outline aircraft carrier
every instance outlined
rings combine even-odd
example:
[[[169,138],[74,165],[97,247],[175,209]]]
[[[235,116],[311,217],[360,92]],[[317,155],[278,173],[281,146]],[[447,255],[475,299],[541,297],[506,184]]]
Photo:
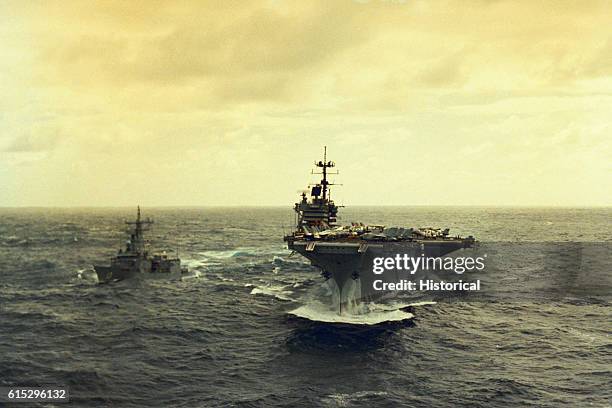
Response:
[[[319,268],[323,277],[331,281],[337,289],[340,311],[350,303],[373,300],[386,294],[373,289],[373,280],[381,280],[385,282],[398,282],[407,276],[402,271],[388,270],[379,275],[373,273],[373,260],[378,257],[393,257],[399,254],[406,254],[411,257],[442,257],[460,249],[475,247],[476,241],[474,237],[449,236],[449,229],[427,227],[415,228],[386,227],[382,225],[367,225],[360,223],[342,226],[337,223],[338,207],[330,197],[329,169],[334,168],[336,163],[327,160],[327,152],[325,147],[323,160],[314,163],[321,171],[312,173],[323,175],[319,183],[309,186],[310,198],[304,191],[299,202],[295,204],[296,222],[296,229],[284,238],[289,248],[310,260],[311,264]]]

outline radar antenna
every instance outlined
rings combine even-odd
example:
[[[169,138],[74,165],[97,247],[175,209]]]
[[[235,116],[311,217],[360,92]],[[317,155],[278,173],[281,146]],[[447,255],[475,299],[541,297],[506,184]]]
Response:
[[[327,180],[328,174],[339,174],[338,172],[332,173],[328,172],[328,169],[335,167],[335,163],[332,161],[327,161],[326,153],[327,151],[327,146],[324,146],[324,156],[323,161],[319,161],[314,163],[316,167],[322,168],[322,172],[318,173],[312,172],[312,174],[321,174],[324,176],[320,182],[322,199],[325,200],[329,197],[329,190],[330,190],[328,186],[335,185]],[[316,198],[319,194],[313,194]],[[316,191],[313,189],[315,193]]]
[[[130,240],[128,241],[128,245],[127,252],[145,253],[145,242],[143,236],[143,232],[149,229],[150,225],[154,222],[149,218],[145,219],[141,219],[141,214],[140,205],[137,208],[137,217],[135,221],[125,221],[126,224],[133,227],[130,233]]]

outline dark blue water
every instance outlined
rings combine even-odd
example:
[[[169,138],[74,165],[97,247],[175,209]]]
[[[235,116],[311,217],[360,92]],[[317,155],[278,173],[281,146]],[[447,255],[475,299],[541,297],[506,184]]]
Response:
[[[321,291],[322,280],[315,269],[285,249],[281,238],[292,222],[291,209],[143,209],[157,222],[148,237],[159,249],[179,249],[182,260],[203,276],[197,280],[175,282],[134,280],[98,286],[90,264],[107,261],[122,244],[122,219],[133,218],[132,209],[0,209],[0,376],[0,385],[60,384],[69,386],[72,406],[159,407],[199,407],[220,406],[395,407],[608,406],[612,403],[611,278],[612,209],[587,209],[403,208],[346,208],[343,220],[406,226],[449,226],[452,233],[473,234],[483,242],[479,250],[487,253],[490,264],[480,278],[485,286],[481,293],[446,296],[423,294],[400,300],[406,302],[432,300],[438,303],[411,308],[414,319],[370,325],[330,324],[294,317],[290,312],[306,304]]]

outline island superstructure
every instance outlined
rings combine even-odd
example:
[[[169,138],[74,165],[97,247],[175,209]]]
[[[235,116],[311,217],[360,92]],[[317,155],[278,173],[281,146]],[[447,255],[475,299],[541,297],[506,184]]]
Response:
[[[174,257],[168,256],[165,252],[149,254],[144,237],[144,232],[149,229],[153,222],[150,218],[142,219],[140,208],[138,205],[137,212],[137,217],[135,221],[126,221],[126,224],[130,227],[129,236],[124,249],[119,249],[118,253],[112,258],[109,265],[94,265],[94,269],[98,277],[99,283],[107,283],[113,281],[118,281],[137,276],[148,277],[154,277],[181,278],[188,275],[187,268],[181,267],[181,262],[178,256]]]
[[[378,257],[387,257],[396,254],[406,254],[410,256],[441,257],[459,249],[474,247],[476,240],[472,237],[449,236],[449,228],[444,229],[428,227],[415,228],[387,227],[380,225],[367,225],[360,222],[342,226],[337,223],[338,207],[330,197],[329,169],[334,168],[336,163],[328,159],[325,147],[323,160],[314,163],[321,170],[322,180],[310,187],[310,198],[306,193],[302,193],[301,200],[293,206],[297,216],[295,230],[284,237],[289,249],[297,252],[309,260],[311,264],[319,268],[323,277],[334,282],[339,292],[340,310],[350,299],[359,301],[370,300],[381,295],[372,289],[374,278],[390,282],[401,280],[396,271],[387,271],[382,275],[376,275],[372,273],[373,258]]]

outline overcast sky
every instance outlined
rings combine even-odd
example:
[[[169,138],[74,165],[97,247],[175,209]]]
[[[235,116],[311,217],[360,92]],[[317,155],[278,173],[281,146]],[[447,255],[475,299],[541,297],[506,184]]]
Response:
[[[317,178],[309,174],[313,161],[321,156],[324,144],[340,169],[334,196],[345,205],[385,204],[426,205],[612,205],[612,3],[608,1],[303,1],[98,1],[56,1],[2,1],[0,9],[0,206],[264,205],[292,205],[301,189]]]

